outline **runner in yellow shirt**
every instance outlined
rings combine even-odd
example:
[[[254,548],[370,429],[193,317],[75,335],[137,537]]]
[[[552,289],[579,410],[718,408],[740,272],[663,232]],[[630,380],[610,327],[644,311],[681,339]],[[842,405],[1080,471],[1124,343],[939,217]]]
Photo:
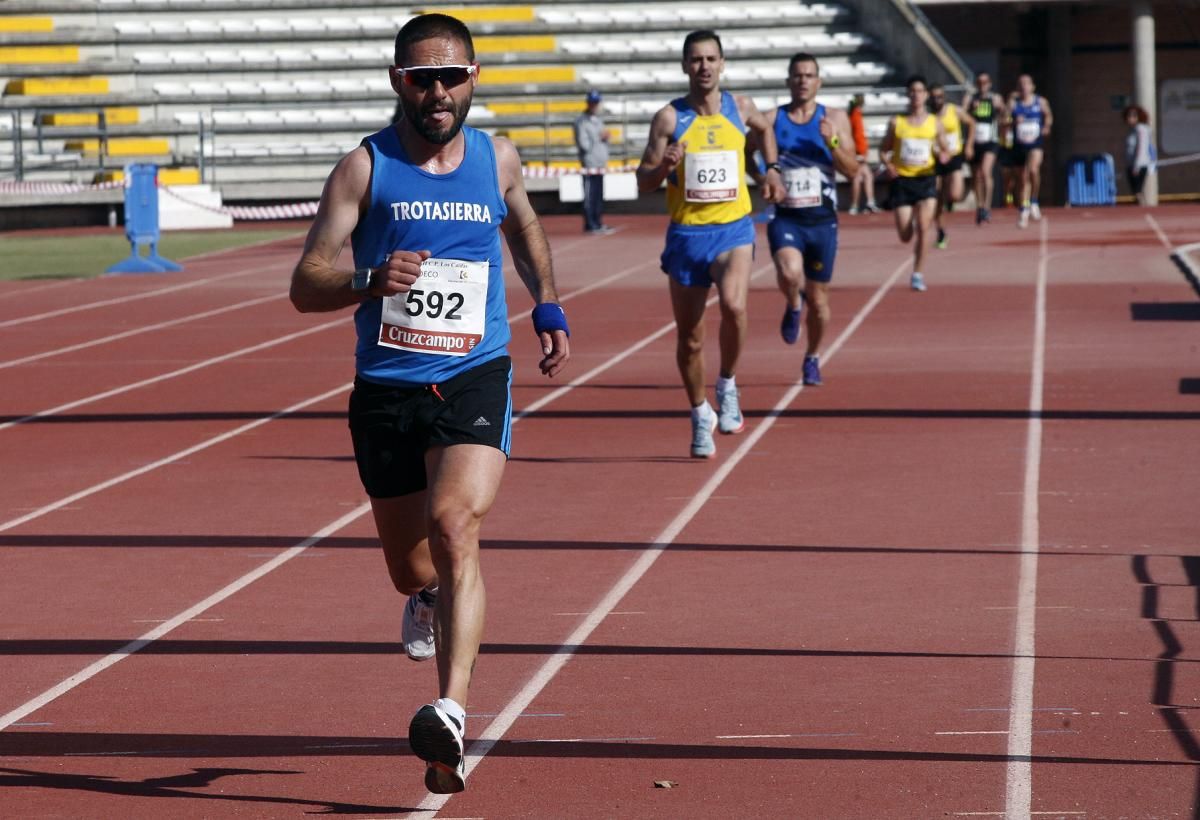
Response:
[[[945,88],[941,83],[934,83],[930,88],[929,106],[932,113],[937,116],[943,128],[950,155],[949,162],[936,164],[939,192],[935,217],[937,232],[936,247],[944,250],[947,246],[947,239],[942,214],[950,212],[955,204],[961,202],[965,195],[963,164],[973,160],[976,124],[974,120],[966,111],[954,104],[947,102]],[[963,129],[965,125],[966,136],[964,141]]]
[[[937,202],[936,163],[949,161],[949,152],[942,123],[926,109],[929,93],[925,78],[915,74],[906,83],[909,105],[907,114],[892,117],[880,147],[880,154],[891,180],[890,205],[894,212],[896,229],[900,240],[906,244],[916,235],[914,247],[914,267],[909,284],[914,291],[926,291],[922,269],[929,242]]]

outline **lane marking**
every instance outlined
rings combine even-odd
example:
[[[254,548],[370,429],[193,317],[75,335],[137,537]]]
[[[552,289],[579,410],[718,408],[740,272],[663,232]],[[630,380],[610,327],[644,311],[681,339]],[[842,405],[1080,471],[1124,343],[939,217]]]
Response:
[[[1152,214],[1146,213],[1145,218],[1148,223],[1157,236],[1160,241],[1168,250],[1172,248],[1172,244],[1165,232]]]
[[[117,650],[96,661],[37,696],[0,717],[0,731],[49,703],[187,622],[195,618],[283,564],[313,545],[351,523],[369,510],[369,503],[365,503],[327,526],[222,588],[208,597]]]
[[[327,526],[234,581],[220,590],[117,650],[93,663],[37,696],[0,717],[0,731],[66,693],[187,622],[195,619],[209,609],[302,553],[309,548],[357,520],[370,510],[370,502],[359,505]],[[215,437],[155,463],[94,486],[28,515],[0,525],[1,532],[89,495],[160,466],[182,458],[301,408],[347,391],[353,384],[348,383],[289,408]],[[622,275],[627,275],[643,266],[638,265],[607,278],[610,282]],[[582,289],[562,297],[560,301],[565,302],[589,289]],[[510,325],[529,314],[514,314],[507,319]],[[342,319],[328,325],[350,320]],[[566,391],[558,390],[556,394],[561,395]]]
[[[65,507],[70,504],[175,462],[229,440],[275,420],[299,411],[311,405],[345,394],[349,386],[343,385],[317,396],[306,399],[289,407],[209,438],[175,453],[85,488],[24,515],[0,524],[0,532],[6,531]]]
[[[57,414],[105,399],[174,378],[248,354],[267,349],[353,321],[353,316],[345,316],[338,319],[302,330],[295,333],[227,353],[175,370],[41,411],[0,424],[0,431],[25,423]],[[644,268],[647,263],[640,263],[613,274],[565,296],[560,301],[565,302],[611,283]],[[507,319],[510,325],[526,314],[514,314]]]
[[[205,279],[201,279],[134,294],[130,294],[119,297],[80,304],[73,304],[69,307],[34,315],[0,321],[0,329],[43,320],[69,314],[77,314],[82,311],[117,305],[123,305],[130,302],[178,292],[195,288],[221,281],[251,275],[278,268],[278,263]]]
[[[1200,265],[1192,261],[1191,254],[1200,250],[1200,242],[1190,243],[1178,246],[1173,246],[1168,236],[1151,214],[1146,214],[1145,218],[1163,245],[1168,251],[1170,257],[1176,264],[1196,292],[1200,296]]]
[[[1009,820],[1021,820],[1030,816],[1032,793],[1031,773],[1032,747],[1033,695],[1035,669],[1035,638],[1039,541],[1039,498],[1046,331],[1046,289],[1048,274],[1048,217],[1040,221],[1040,245],[1036,289],[1032,361],[1029,395],[1022,510],[1022,527],[1016,611],[1013,646],[1014,659],[1011,682],[1009,733],[1007,749],[1005,817]]]
[[[118,387],[15,419],[0,424],[0,431],[43,418],[54,415],[144,387],[165,381],[246,355],[293,341],[352,321],[352,317],[345,317],[318,325],[281,337],[240,349],[189,365],[182,368]]]
[[[86,349],[153,331],[180,326],[190,322],[223,314],[283,298],[286,294],[271,295],[220,307],[211,310],[140,327],[103,337],[97,337],[84,342],[46,351],[21,358],[0,362],[0,369],[29,363],[75,351]]]
[[[518,717],[551,681],[589,636],[647,572],[742,460],[765,435],[804,388],[802,380],[791,386],[763,420],[746,435],[742,443],[720,466],[689,503],[655,539],[626,572],[609,590],[588,616],[541,666],[467,751],[465,770],[469,774],[505,734]],[[823,357],[826,362],[830,361],[879,303],[902,273],[911,266],[907,259],[892,272],[831,345]],[[451,796],[429,794],[408,817],[431,817],[444,806]]]

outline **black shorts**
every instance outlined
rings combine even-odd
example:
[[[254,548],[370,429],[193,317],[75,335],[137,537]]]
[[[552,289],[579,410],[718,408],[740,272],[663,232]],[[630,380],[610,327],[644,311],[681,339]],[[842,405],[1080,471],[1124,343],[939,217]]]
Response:
[[[1034,150],[1043,150],[1043,145],[1039,144],[1029,145],[1028,146],[1016,143],[1009,149],[1010,155],[1010,165],[1017,167],[1022,167],[1026,165],[1029,153]]]
[[[391,498],[425,490],[427,486],[424,456],[429,447],[462,444],[479,444],[493,447],[508,455],[511,441],[511,359],[504,355],[472,368],[442,384],[413,387],[399,387],[379,384],[357,377],[349,401],[349,425],[360,479],[368,495],[374,498]]]
[[[925,176],[913,177],[897,177],[891,181],[889,200],[889,208],[893,209],[904,206],[914,205],[925,199],[937,199],[937,188],[936,175],[930,174]]]
[[[943,176],[948,175],[956,171],[960,171],[963,167],[964,159],[964,155],[961,152],[950,159],[949,163],[943,164],[939,162],[935,164],[935,171],[938,176]]]
[[[972,164],[976,164],[980,162],[985,154],[990,153],[1000,155],[1000,145],[994,141],[990,142],[978,142],[974,143],[974,148]]]

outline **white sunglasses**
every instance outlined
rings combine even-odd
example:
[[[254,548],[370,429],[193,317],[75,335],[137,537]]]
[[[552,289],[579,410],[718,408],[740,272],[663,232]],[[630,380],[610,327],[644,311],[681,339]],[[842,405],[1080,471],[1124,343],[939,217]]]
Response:
[[[403,67],[393,66],[394,70],[405,84],[423,89],[430,89],[434,83],[440,81],[445,88],[452,88],[464,83],[477,72],[478,65],[436,65]]]

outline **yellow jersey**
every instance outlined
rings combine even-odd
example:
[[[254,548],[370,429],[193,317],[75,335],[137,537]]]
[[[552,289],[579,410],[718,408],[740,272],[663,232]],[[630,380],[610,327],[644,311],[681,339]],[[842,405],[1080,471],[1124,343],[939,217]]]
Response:
[[[935,160],[934,153],[937,135],[937,118],[927,113],[924,119],[919,125],[912,125],[905,115],[895,117],[894,124],[893,163],[900,177],[919,177],[933,175],[935,171]]]
[[[943,126],[947,147],[952,158],[963,152],[964,147],[962,137],[962,129],[961,120],[958,115],[958,109],[954,104],[945,103],[942,112],[938,117]]]
[[[684,225],[711,225],[732,223],[751,213],[750,195],[745,180],[745,130],[733,94],[722,92],[720,113],[700,116],[684,97],[672,101],[677,120],[672,138],[674,142],[687,142],[683,159],[667,178],[667,203],[671,221]]]

